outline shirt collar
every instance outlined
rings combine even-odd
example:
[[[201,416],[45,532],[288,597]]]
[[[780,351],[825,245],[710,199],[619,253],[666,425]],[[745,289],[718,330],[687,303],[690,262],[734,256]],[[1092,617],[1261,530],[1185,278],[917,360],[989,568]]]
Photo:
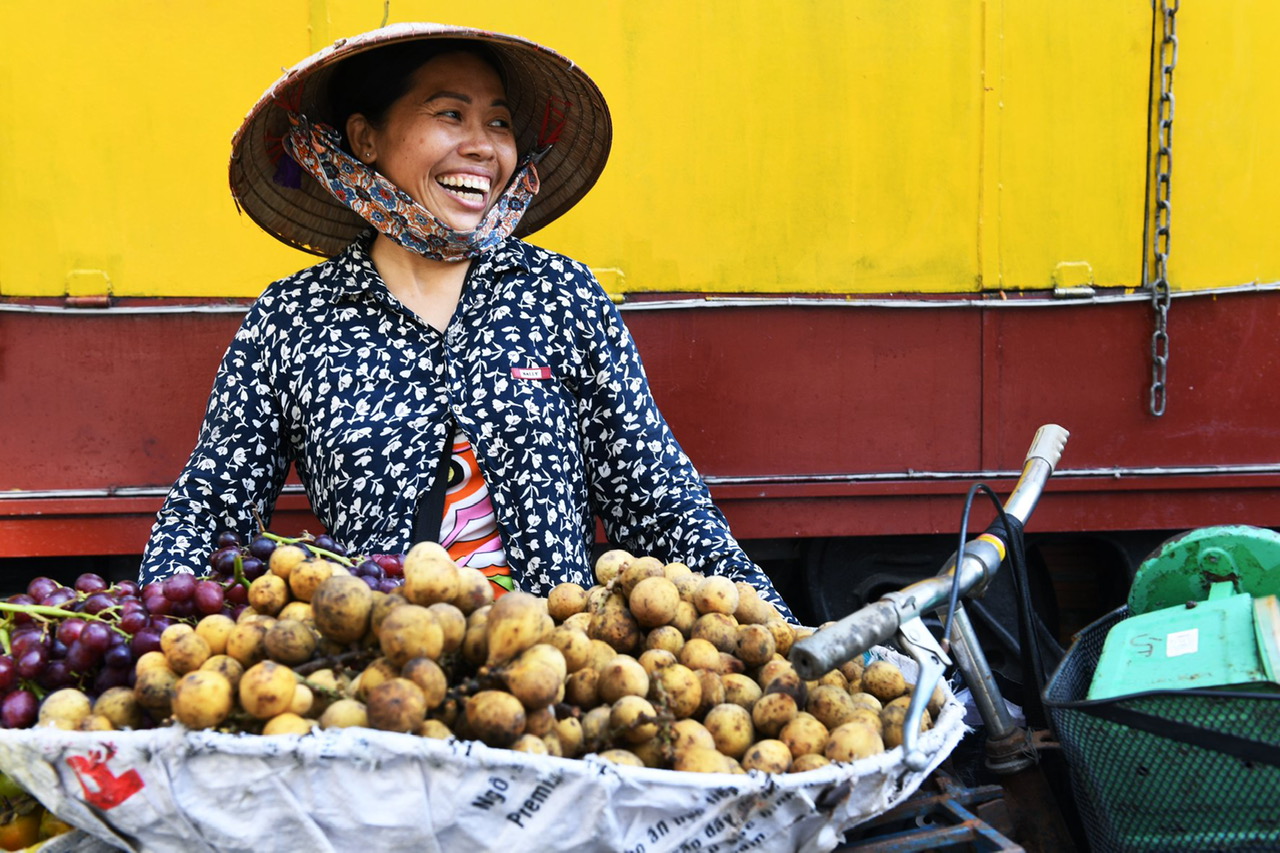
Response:
[[[385,286],[370,256],[370,250],[376,233],[370,230],[357,237],[343,252],[320,264],[319,277],[331,294],[333,301],[357,298]],[[512,236],[497,245],[494,249],[475,259],[474,274],[493,275],[515,268],[529,271],[534,267],[533,247]]]

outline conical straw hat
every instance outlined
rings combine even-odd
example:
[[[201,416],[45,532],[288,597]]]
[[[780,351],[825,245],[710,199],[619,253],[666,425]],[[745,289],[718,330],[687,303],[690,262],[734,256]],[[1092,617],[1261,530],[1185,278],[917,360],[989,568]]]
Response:
[[[297,189],[275,181],[281,155],[280,140],[289,128],[286,104],[315,121],[330,121],[329,80],[338,64],[359,53],[409,41],[439,39],[475,41],[483,44],[496,60],[505,84],[520,153],[533,150],[548,123],[564,120],[557,140],[536,166],[542,187],[514,232],[518,237],[533,233],[570,209],[595,184],[608,158],[612,135],[611,119],[603,97],[591,79],[567,58],[518,36],[431,23],[401,23],[339,41],[297,64],[276,81],[251,109],[233,138],[229,184],[238,207],[269,233],[291,246],[326,257],[340,253],[368,224],[304,173]]]

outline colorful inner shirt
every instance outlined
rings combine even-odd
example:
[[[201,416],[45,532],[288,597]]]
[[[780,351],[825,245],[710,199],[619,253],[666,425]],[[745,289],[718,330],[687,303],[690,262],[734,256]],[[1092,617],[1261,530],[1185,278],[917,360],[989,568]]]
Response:
[[[481,570],[489,579],[494,589],[495,598],[515,588],[503,546],[492,502],[470,440],[455,427],[452,445],[452,453],[439,540],[457,564]]]

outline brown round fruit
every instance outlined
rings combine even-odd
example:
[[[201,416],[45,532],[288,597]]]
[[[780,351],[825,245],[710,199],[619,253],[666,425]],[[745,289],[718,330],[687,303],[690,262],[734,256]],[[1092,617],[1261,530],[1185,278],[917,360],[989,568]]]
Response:
[[[465,717],[469,730],[489,746],[508,747],[525,732],[526,718],[524,707],[518,699],[506,692],[485,689],[467,698],[465,706]]]
[[[779,740],[773,739],[763,739],[751,745],[741,758],[741,764],[745,769],[778,774],[788,772],[792,762],[792,756],[787,746]]]
[[[602,701],[611,704],[626,695],[645,696],[649,693],[650,677],[641,664],[634,658],[628,655],[616,655],[600,672],[600,677],[597,683],[597,690]]]
[[[282,578],[269,572],[259,577],[251,583],[248,592],[248,600],[251,607],[259,613],[275,616],[290,601],[290,593],[287,582]]]
[[[884,744],[879,731],[861,722],[851,722],[841,726],[831,732],[824,750],[825,756],[833,762],[850,762],[884,752]]]
[[[906,690],[906,681],[900,669],[895,665],[887,661],[877,660],[866,666],[861,676],[861,689],[877,698],[882,703],[886,703],[902,695]]]
[[[185,674],[177,681],[172,705],[172,713],[185,727],[193,729],[207,729],[220,725],[230,713],[233,707],[233,690],[227,679],[218,672],[207,670],[198,670]]]
[[[702,700],[702,690],[701,681],[695,672],[680,664],[676,663],[659,669],[651,680],[649,697],[657,707],[665,707],[676,720],[690,717],[698,710]]]
[[[645,577],[638,581],[630,593],[628,600],[630,609],[638,623],[645,628],[654,628],[667,624],[675,617],[678,604],[680,600],[679,592],[674,583],[661,575]],[[628,572],[636,569],[634,563]]]
[[[266,659],[246,670],[239,683],[238,690],[241,705],[246,712],[259,719],[265,720],[290,710],[296,691],[297,678],[289,668]]]
[[[710,709],[703,720],[704,725],[711,733],[720,752],[736,759],[743,755],[755,739],[755,732],[751,714],[740,706],[725,702]]]
[[[316,651],[317,641],[315,633],[305,624],[296,620],[283,619],[277,621],[267,632],[264,638],[264,645],[269,659],[290,666],[296,666],[310,660]],[[358,583],[364,584],[357,579]]]
[[[585,589],[580,584],[569,582],[563,582],[552,588],[547,597],[549,615],[559,624],[571,616],[584,611],[587,603],[587,597]]]
[[[414,545],[405,557],[403,565],[403,589],[406,597],[411,603],[425,607],[438,602],[453,602],[457,595],[460,583],[457,565],[441,545],[431,542],[421,542]]]
[[[692,602],[702,614],[714,612],[732,615],[737,609],[740,596],[735,583],[727,577],[719,576],[710,576],[703,579],[694,590]]]
[[[352,575],[333,575],[318,585],[310,602],[316,629],[323,637],[344,645],[357,642],[369,631],[374,599],[373,593],[364,581]]]
[[[656,711],[650,702],[641,696],[625,695],[618,699],[612,706],[609,718],[609,726],[613,731],[618,733],[622,739],[631,744],[638,744],[653,738],[657,733]]]
[[[383,619],[378,632],[380,648],[384,656],[396,667],[400,667],[415,657],[439,658],[443,650],[444,636],[438,617],[426,607],[415,604],[404,604],[392,609]]]
[[[381,683],[370,692],[366,707],[370,727],[387,731],[408,732],[417,731],[424,720],[427,707],[424,694],[417,684],[407,678],[397,677]]]
[[[787,745],[794,758],[810,754],[823,754],[829,734],[828,728],[809,713],[800,713],[783,727],[777,738]]]
[[[598,557],[594,566],[594,574],[599,584],[607,584],[619,575],[622,570],[634,559],[630,553],[621,549],[613,549],[603,553]]]
[[[763,695],[755,703],[750,712],[752,721],[758,731],[766,737],[776,738],[784,727],[795,718],[798,712],[798,707],[792,696],[786,693],[769,693]]]

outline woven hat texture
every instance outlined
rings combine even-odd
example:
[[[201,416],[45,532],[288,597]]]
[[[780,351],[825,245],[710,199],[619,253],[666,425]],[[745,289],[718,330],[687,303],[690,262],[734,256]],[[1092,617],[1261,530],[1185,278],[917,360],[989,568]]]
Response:
[[[430,39],[456,39],[480,42],[494,55],[505,82],[520,154],[534,148],[550,110],[564,113],[564,123],[557,141],[537,165],[541,188],[515,231],[516,237],[531,234],[566,212],[595,184],[607,160],[613,135],[607,104],[593,81],[569,59],[523,38],[480,30],[430,23],[401,23],[338,41],[287,70],[257,101],[232,139],[230,170],[231,192],[239,208],[270,234],[293,247],[328,257],[340,252],[369,225],[304,173],[299,188],[284,186],[274,180],[281,155],[280,140],[289,128],[287,105],[293,105],[313,121],[329,121],[328,83],[337,65],[356,54],[407,41]]]

